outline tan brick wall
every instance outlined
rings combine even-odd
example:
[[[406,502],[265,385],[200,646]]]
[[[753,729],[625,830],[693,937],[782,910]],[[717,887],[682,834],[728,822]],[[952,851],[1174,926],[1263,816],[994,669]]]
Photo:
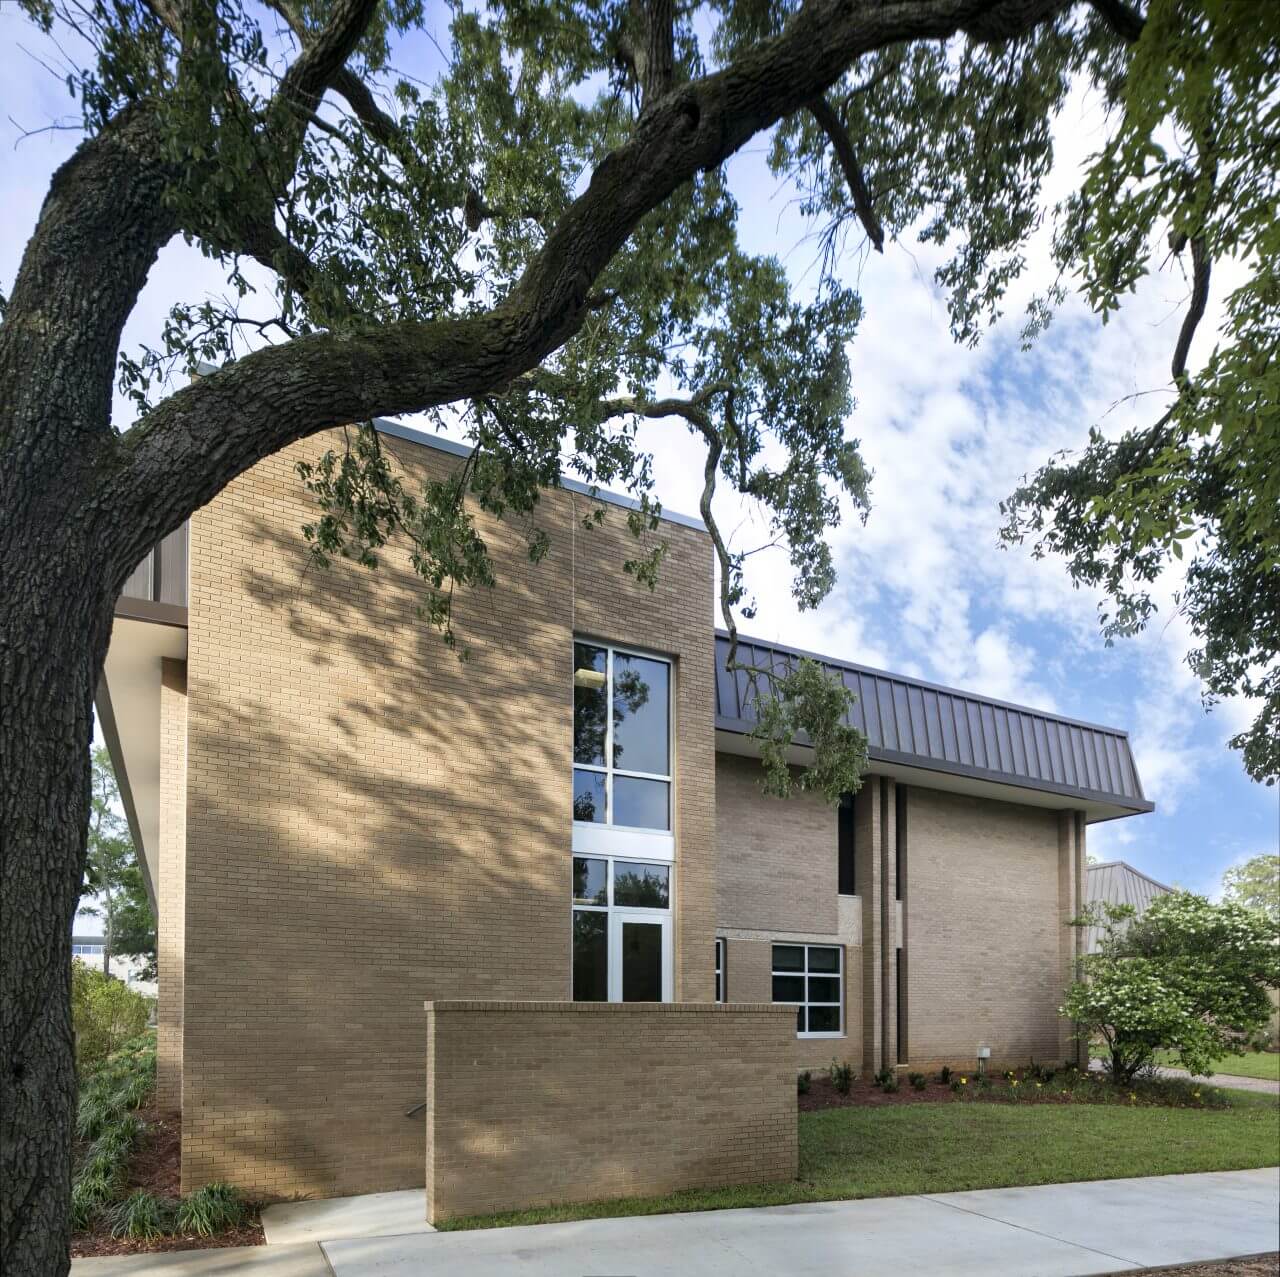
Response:
[[[862,1061],[861,1016],[861,990],[862,968],[861,949],[857,946],[841,945],[844,949],[845,977],[845,1035],[840,1038],[803,1038],[796,1035],[794,1019],[790,1022],[792,1042],[791,1060],[795,1069],[825,1070],[833,1060],[848,1061],[860,1070]],[[727,974],[726,992],[729,1003],[772,1002],[772,949],[774,941],[731,937],[726,940]],[[841,944],[838,937],[811,936],[807,940],[812,943]],[[801,942],[797,936],[779,936],[777,943]]]
[[[716,836],[720,863],[726,870],[719,875],[717,920],[721,927],[814,932],[834,935],[838,929],[837,902],[837,820],[835,811],[820,795],[798,793],[784,800],[765,795],[760,786],[762,766],[759,760],[721,753],[716,755]]]
[[[186,662],[164,658],[161,664],[161,724],[160,832],[157,892],[157,964],[158,968],[156,1101],[161,1110],[177,1110],[181,1106],[185,897],[186,731],[187,725]]]
[[[430,1221],[559,1203],[665,1193],[687,1188],[793,1179],[797,1171],[796,1091],[788,1013],[771,1006],[459,1002],[428,1007],[427,1202]]]
[[[1060,1025],[1056,1011],[1064,991],[1062,937],[1071,902],[1060,899],[1059,812],[945,793],[911,786],[908,793],[907,928],[909,939],[908,1031],[911,1066],[930,1067],[945,1061],[972,1068],[979,1044],[990,1046],[995,1064],[1060,1059]]]
[[[340,561],[328,572],[308,567],[300,527],[316,515],[293,466],[341,443],[338,434],[291,447],[239,479],[193,519],[191,526],[185,1000],[183,1031],[184,1189],[222,1178],[262,1194],[346,1194],[421,1185],[423,1122],[403,1115],[424,1098],[425,1000],[460,997],[561,999],[570,994],[571,640],[574,632],[655,649],[676,658],[676,998],[711,999],[715,893],[711,552],[704,532],[664,523],[670,551],[655,593],[623,575],[620,564],[636,551],[621,510],[609,506],[604,529],[582,529],[591,500],[562,491],[546,496],[536,515],[552,541],[546,560],[532,564],[519,525],[478,520],[495,562],[498,589],[458,595],[457,630],[471,657],[463,664],[414,615],[423,591],[399,552],[387,551],[376,574]],[[444,454],[390,438],[386,444],[416,477],[458,463]]]

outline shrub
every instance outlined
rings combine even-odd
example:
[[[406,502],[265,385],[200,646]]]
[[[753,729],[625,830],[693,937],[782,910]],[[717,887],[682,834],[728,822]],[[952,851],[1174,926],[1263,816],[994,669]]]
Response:
[[[895,1077],[894,1071],[888,1068],[884,1068],[873,1075],[873,1083],[878,1087],[882,1088]]]
[[[909,1072],[908,1077],[910,1085],[917,1091],[922,1091],[926,1089],[927,1083],[927,1079],[924,1074],[917,1072]]]
[[[107,1215],[113,1237],[140,1240],[149,1240],[162,1236],[171,1231],[173,1208],[171,1203],[143,1190],[136,1190],[107,1211]]]
[[[189,1195],[178,1203],[176,1217],[177,1231],[184,1233],[193,1233],[203,1238],[236,1227],[243,1223],[248,1213],[246,1201],[238,1190],[225,1183],[211,1183]]]
[[[797,1090],[799,1094],[805,1094],[809,1093],[811,1086],[811,1080],[812,1076],[810,1071],[806,1070],[799,1073],[797,1079]]]
[[[831,1081],[834,1087],[839,1093],[847,1095],[851,1089],[853,1074],[852,1066],[846,1061],[840,1064],[833,1060],[829,1071]]]
[[[75,959],[72,964],[72,1011],[77,1068],[82,1077],[91,1071],[128,1040],[142,1033],[146,1026],[150,1007],[149,1000],[123,983]]]
[[[72,1186],[72,1216],[74,1229],[87,1229],[119,1195],[125,1166],[144,1125],[131,1110],[145,1102],[154,1084],[155,1054],[153,1039],[145,1035],[129,1041],[102,1062],[83,1083],[77,1113],[76,1134],[81,1141],[93,1141],[83,1153],[74,1175]]]
[[[897,1093],[901,1087],[896,1075],[894,1075],[885,1080],[881,1085],[881,1091],[887,1094]]]
[[[939,1082],[944,1085],[949,1085],[952,1081],[953,1073],[949,1066],[943,1066],[939,1073],[938,1078]]]
[[[1029,1080],[1045,1085],[1053,1081],[1058,1072],[1056,1068],[1037,1063],[1033,1058],[1026,1072],[1026,1076]]]
[[[1083,1040],[1101,1039],[1114,1083],[1126,1087],[1161,1048],[1172,1051],[1177,1062],[1195,1074],[1207,1074],[1214,1059],[1241,1053],[1266,1029],[1271,1011],[1267,988],[1280,985],[1280,952],[1262,915],[1230,902],[1217,905],[1189,892],[1176,892],[1156,898],[1139,919],[1131,906],[1094,906],[1072,922],[1076,925],[1100,925],[1104,933],[1100,951],[1083,958],[1081,977],[1070,986],[1061,1014],[1079,1023]]]

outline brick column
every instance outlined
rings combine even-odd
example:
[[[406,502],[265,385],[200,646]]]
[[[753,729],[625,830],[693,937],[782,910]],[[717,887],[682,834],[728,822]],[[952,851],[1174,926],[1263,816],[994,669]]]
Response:
[[[160,1109],[171,1111],[181,1109],[184,972],[186,778],[186,746],[187,712],[186,662],[165,657],[161,663],[161,700],[160,817],[158,871],[155,887],[157,898],[157,957],[158,969],[156,1102]]]
[[[898,940],[896,877],[896,804],[894,780],[883,776],[879,781],[879,796],[881,911],[882,918],[880,959],[881,973],[881,1055],[883,1068],[893,1068],[897,1061],[897,1017],[896,952]]]
[[[856,798],[855,815],[855,872],[862,909],[862,967],[861,996],[862,1066],[864,1073],[872,1074],[883,1068],[883,972],[882,949],[884,927],[882,859],[881,782],[879,777],[867,776]]]
[[[1082,929],[1067,925],[1068,921],[1078,915],[1084,903],[1084,877],[1086,830],[1084,813],[1077,811],[1061,811],[1058,822],[1058,884],[1061,925],[1059,949],[1059,997],[1065,996],[1066,989],[1074,978],[1079,960],[1083,953],[1084,935]],[[1075,1038],[1075,1025],[1063,1017],[1059,1022],[1059,1051],[1063,1060],[1080,1063],[1081,1049]]]

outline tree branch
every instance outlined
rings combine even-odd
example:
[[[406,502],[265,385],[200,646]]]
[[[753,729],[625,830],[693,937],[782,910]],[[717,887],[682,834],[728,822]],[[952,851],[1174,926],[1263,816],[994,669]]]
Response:
[[[674,6],[671,0],[645,0],[644,6],[646,35],[646,48],[641,82],[642,102],[646,107],[671,89],[674,72]]]
[[[603,159],[582,194],[566,209],[507,296],[486,312],[431,321],[406,320],[338,335],[319,333],[255,352],[173,394],[119,440],[127,461],[119,470],[119,510],[130,512],[139,555],[244,470],[294,440],[346,422],[416,411],[489,393],[535,367],[578,330],[588,313],[593,284],[643,217],[698,172],[718,166],[757,133],[823,95],[859,56],[907,40],[942,39],[980,22],[987,39],[1002,39],[1067,8],[1072,0],[1021,0],[1001,25],[1004,4],[997,0],[813,0],[796,11],[782,32],[747,49],[725,68],[667,93],[640,116],[630,139]],[[336,11],[348,16],[372,0],[346,0]],[[350,23],[342,40],[330,40],[331,50],[354,41]],[[332,66],[336,52],[314,64]]]
[[[1117,35],[1130,44],[1138,42],[1145,25],[1145,19],[1123,0],[1090,0],[1092,6]]]
[[[335,0],[325,26],[302,44],[301,52],[284,74],[276,96],[285,101],[297,102],[309,109],[314,109],[325,90],[331,86],[366,30],[380,0]]]
[[[1203,236],[1195,236],[1190,241],[1192,264],[1192,286],[1191,303],[1180,330],[1171,364],[1172,378],[1179,384],[1185,376],[1187,359],[1194,334],[1206,310],[1209,291],[1211,262],[1207,254]]]
[[[883,228],[873,208],[871,197],[849,136],[837,114],[823,94],[811,100],[807,105],[810,112],[831,141],[849,187],[855,211],[876,251],[883,253],[884,235]]]

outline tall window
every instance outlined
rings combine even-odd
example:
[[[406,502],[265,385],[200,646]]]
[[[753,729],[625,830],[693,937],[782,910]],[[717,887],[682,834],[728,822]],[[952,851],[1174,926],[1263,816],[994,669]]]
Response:
[[[838,893],[846,895],[856,895],[854,795],[845,793],[841,798],[837,811],[838,873]]]
[[[797,1035],[803,1037],[838,1037],[843,1035],[843,972],[842,949],[836,946],[774,944],[772,948],[772,999],[774,1003],[794,1004],[797,1009]]]
[[[601,857],[573,857],[572,910],[572,989],[574,1001],[669,1001],[671,996],[671,935],[670,930],[671,866]]]
[[[726,1003],[725,942],[723,938],[715,938],[715,1003]]]
[[[670,663],[664,660],[587,642],[574,642],[574,731],[573,820],[579,823],[662,831],[671,830]]]

